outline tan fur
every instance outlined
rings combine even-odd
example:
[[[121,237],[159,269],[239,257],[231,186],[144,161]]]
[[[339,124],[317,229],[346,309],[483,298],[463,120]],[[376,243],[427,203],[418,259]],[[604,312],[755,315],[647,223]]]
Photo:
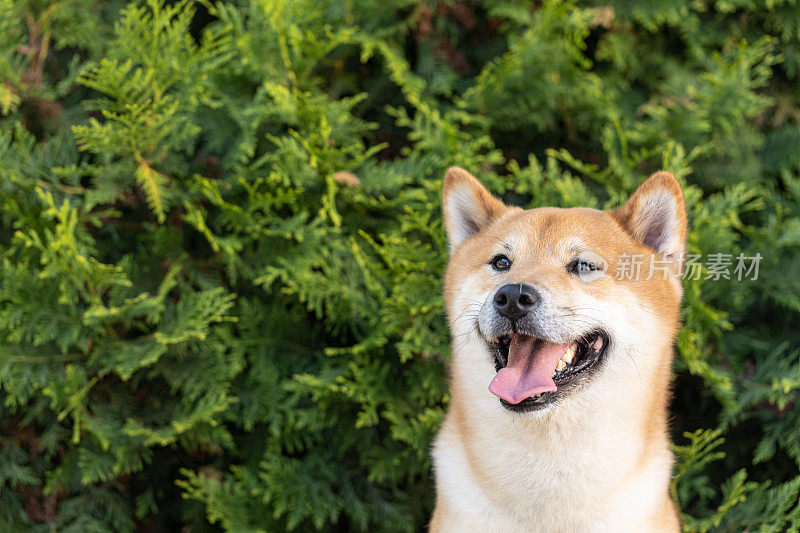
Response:
[[[662,171],[649,178],[618,211],[545,208],[526,210],[505,206],[464,169],[450,169],[443,188],[446,225],[451,242],[451,258],[446,272],[444,293],[453,337],[450,405],[433,450],[437,487],[436,508],[430,526],[431,532],[679,531],[678,511],[667,494],[673,461],[669,445],[667,422],[671,366],[682,291],[678,277],[664,280],[660,271],[648,280],[649,264],[643,261],[640,280],[617,280],[614,274],[623,254],[655,254],[646,241],[672,260],[672,273],[678,273],[686,234],[686,216],[681,190],[673,175]],[[585,332],[587,320],[600,324],[614,336],[602,366],[584,387],[545,412],[515,413],[505,410],[487,388],[496,370],[476,324],[476,306],[485,304],[497,288],[510,282],[534,285],[553,307],[554,331]],[[580,248],[594,250],[608,262],[608,276],[587,284],[564,268]],[[488,265],[497,253],[507,254],[514,264],[508,272],[494,272]],[[570,308],[573,312],[560,315],[558,310]]]

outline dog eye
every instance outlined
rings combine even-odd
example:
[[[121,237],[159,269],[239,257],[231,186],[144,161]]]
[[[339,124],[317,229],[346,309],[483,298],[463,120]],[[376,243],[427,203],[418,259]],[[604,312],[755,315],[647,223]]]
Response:
[[[495,270],[500,271],[506,271],[510,269],[512,263],[506,256],[502,255],[498,255],[493,258],[490,264]]]
[[[568,270],[572,273],[579,274],[583,273],[596,271],[601,270],[601,267],[595,264],[594,262],[577,259],[574,259],[568,266]]]

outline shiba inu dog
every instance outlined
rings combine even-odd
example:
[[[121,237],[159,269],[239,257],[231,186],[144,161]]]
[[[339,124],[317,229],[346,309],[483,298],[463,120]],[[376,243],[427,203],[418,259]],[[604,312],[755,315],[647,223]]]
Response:
[[[671,173],[659,172],[647,179],[618,210],[540,208],[528,210],[505,206],[464,169],[452,168],[446,174],[443,190],[444,216],[451,254],[446,274],[444,294],[452,332],[451,395],[447,415],[433,447],[437,497],[431,532],[624,532],[679,531],[679,514],[668,493],[673,459],[669,445],[667,417],[674,340],[678,326],[681,296],[680,271],[688,223],[681,188]],[[638,259],[636,276],[614,275],[631,258]]]

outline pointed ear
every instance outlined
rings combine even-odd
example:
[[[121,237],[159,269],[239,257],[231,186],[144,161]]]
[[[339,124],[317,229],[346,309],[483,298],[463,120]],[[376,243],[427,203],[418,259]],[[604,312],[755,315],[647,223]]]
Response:
[[[687,218],[682,191],[678,182],[670,172],[661,171],[652,175],[640,186],[623,206],[612,214],[633,238],[661,254],[668,255],[676,255],[684,251],[687,229]]]
[[[508,209],[501,201],[491,195],[477,179],[464,169],[457,167],[452,167],[446,172],[443,188],[443,207],[446,231],[450,246],[451,252],[470,237],[483,229],[494,219],[499,216]]]

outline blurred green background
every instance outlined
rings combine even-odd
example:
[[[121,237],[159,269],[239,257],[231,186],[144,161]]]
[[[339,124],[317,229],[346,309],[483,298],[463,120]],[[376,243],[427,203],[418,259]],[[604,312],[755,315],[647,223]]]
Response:
[[[0,0],[0,531],[419,531],[425,527],[434,503],[429,448],[447,405],[446,365],[449,342],[440,293],[446,250],[440,213],[440,181],[448,165],[463,165],[508,202],[527,207],[543,205],[611,207],[620,203],[652,170],[670,169],[684,185],[690,221],[689,253],[762,254],[758,280],[686,279],[671,423],[678,461],[672,489],[683,510],[686,531],[797,531],[800,526],[800,403],[800,3],[794,0],[669,0],[582,2],[344,0],[338,1],[166,2]]]

